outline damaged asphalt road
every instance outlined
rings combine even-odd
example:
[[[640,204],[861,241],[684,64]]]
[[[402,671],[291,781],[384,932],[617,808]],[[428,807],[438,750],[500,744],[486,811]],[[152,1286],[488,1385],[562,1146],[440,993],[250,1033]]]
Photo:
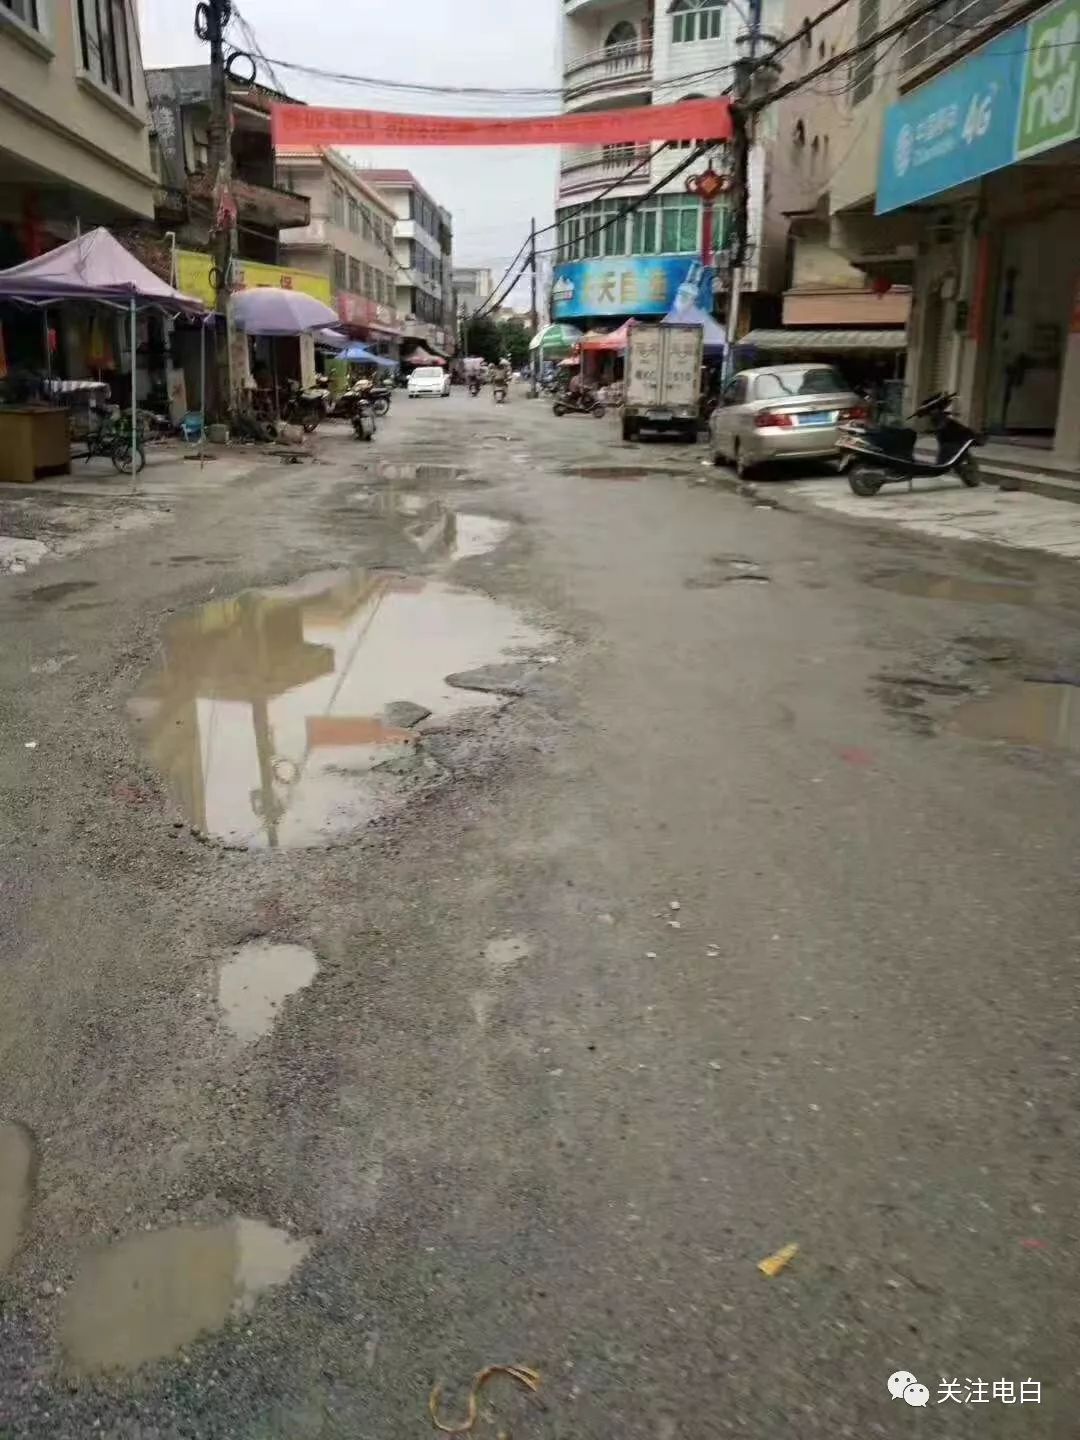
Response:
[[[1076,860],[1080,810],[1080,587],[1071,564],[761,508],[715,488],[692,450],[619,444],[612,423],[555,417],[516,395],[506,411],[464,398],[396,406],[371,447],[327,431],[315,466],[267,466],[172,502],[168,518],[0,580],[4,921],[0,934],[0,1434],[19,1437],[403,1440],[431,1432],[431,1387],[442,1382],[441,1416],[461,1420],[472,1375],[494,1362],[539,1370],[538,1395],[503,1375],[484,1388],[476,1432],[531,1437],[805,1437],[1070,1433],[1077,1382]],[[1041,1405],[938,1406],[941,1377],[1041,1382]],[[885,1385],[901,1369],[929,1387],[920,1420]],[[798,1253],[772,1278],[757,1265],[793,1243]]]

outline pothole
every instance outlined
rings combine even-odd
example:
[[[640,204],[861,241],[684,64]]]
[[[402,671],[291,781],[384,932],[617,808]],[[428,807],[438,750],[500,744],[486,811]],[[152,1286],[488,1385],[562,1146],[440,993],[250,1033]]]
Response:
[[[391,721],[387,706],[404,701],[428,710],[437,722],[469,708],[500,705],[500,697],[456,688],[445,677],[509,661],[542,646],[545,634],[485,595],[438,582],[373,570],[314,575],[281,589],[251,591],[210,603],[170,621],[164,632],[162,661],[143,680],[130,706],[147,750],[193,829],[230,845],[252,848],[310,847],[338,843],[375,818],[392,812],[421,782],[435,779],[439,766],[420,748],[416,731]]]
[[[449,563],[483,554],[496,548],[506,537],[512,528],[510,522],[486,515],[461,512],[446,506],[436,498],[417,491],[388,490],[361,490],[354,495],[366,512],[398,522],[408,537],[423,554],[438,556]]]
[[[383,461],[375,461],[374,473],[381,479],[397,483],[403,483],[428,485],[451,484],[464,474],[463,468],[448,464]]]
[[[257,1220],[239,1217],[210,1227],[178,1226],[153,1233],[139,1234],[93,1253],[84,1262],[66,1299],[61,1339],[68,1362],[77,1372],[130,1371],[147,1362],[166,1358],[201,1334],[218,1329],[232,1316],[251,1310],[260,1293],[286,1282],[310,1251],[310,1243]]]
[[[68,596],[96,587],[96,582],[71,580],[47,585],[39,586],[28,592],[27,598],[37,603],[53,603]]]
[[[564,474],[581,478],[632,481],[639,481],[651,472],[644,467],[608,466],[586,466],[564,470]]]
[[[868,577],[868,583],[875,587],[914,597],[941,600],[1022,605],[1033,603],[1036,598],[1036,592],[1033,586],[1006,581],[974,580],[959,576],[915,570],[880,572]]]
[[[1053,751],[1080,753],[1080,691],[1075,686],[1037,682],[1018,682],[990,695],[964,703],[953,711],[948,724],[949,729],[970,738],[999,741]]]
[[[301,946],[254,941],[242,947],[221,966],[218,982],[218,999],[224,1025],[241,1041],[251,1042],[270,1032],[285,1001],[292,995],[310,985],[318,972],[320,966],[311,951]]]

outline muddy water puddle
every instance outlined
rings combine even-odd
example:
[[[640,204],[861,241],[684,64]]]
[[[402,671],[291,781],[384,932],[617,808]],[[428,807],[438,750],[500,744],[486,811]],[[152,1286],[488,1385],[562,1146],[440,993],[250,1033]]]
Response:
[[[419,491],[391,489],[378,491],[360,490],[354,497],[366,512],[395,521],[421,553],[450,563],[486,553],[496,548],[510,532],[510,522],[490,516],[456,511],[435,498]]]
[[[545,634],[485,595],[446,584],[382,571],[357,571],[315,575],[280,589],[248,591],[174,618],[164,630],[162,657],[129,704],[145,747],[191,826],[200,833],[245,848],[311,847],[341,842],[362,825],[402,804],[405,793],[437,767],[418,750],[416,732],[392,721],[397,702],[411,702],[440,720],[466,709],[500,704],[499,697],[455,688],[444,677],[516,658],[543,645]]]
[[[1018,682],[1013,685],[961,705],[951,713],[948,729],[970,738],[998,741],[1060,752],[1080,753],[1080,688],[1067,684],[1032,682]]]
[[[20,1245],[34,1195],[38,1166],[37,1145],[29,1128],[18,1122],[1,1122],[0,1127],[0,1276],[8,1268]]]
[[[918,570],[892,571],[870,576],[868,582],[875,587],[914,597],[938,600],[951,600],[971,603],[1025,605],[1034,603],[1038,595],[1034,586],[1005,580],[976,580],[954,575],[936,573]]]
[[[271,1031],[283,1004],[290,996],[310,985],[318,972],[318,962],[310,950],[296,945],[253,942],[240,948],[220,969],[218,985],[218,998],[224,1024],[240,1041],[251,1042]]]
[[[76,1371],[131,1370],[150,1361],[167,1358],[200,1334],[218,1329],[232,1316],[250,1311],[260,1294],[287,1281],[310,1251],[310,1244],[257,1220],[238,1217],[225,1223],[209,1227],[182,1226],[134,1236],[94,1252],[84,1260],[66,1300],[62,1326],[62,1342],[68,1362]]]

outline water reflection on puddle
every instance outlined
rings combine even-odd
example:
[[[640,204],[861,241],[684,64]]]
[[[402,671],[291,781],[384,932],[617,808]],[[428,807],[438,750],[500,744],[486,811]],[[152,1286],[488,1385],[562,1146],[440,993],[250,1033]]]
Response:
[[[414,754],[415,733],[388,723],[382,712],[393,701],[410,701],[428,709],[436,719],[499,700],[446,685],[444,676],[496,662],[541,645],[544,635],[486,596],[442,583],[359,570],[311,577],[283,589],[243,592],[174,619],[165,629],[162,661],[144,680],[130,706],[150,755],[194,829],[230,843],[255,848],[330,844],[390,807],[402,790],[402,779],[376,767]]]
[[[285,1282],[310,1251],[310,1244],[254,1219],[239,1217],[214,1227],[179,1226],[153,1233],[139,1234],[92,1253],[84,1262],[66,1299],[62,1333],[64,1349],[72,1368],[82,1371],[133,1369],[146,1362],[167,1357],[202,1333],[219,1328],[231,1315],[248,1311],[262,1292]]]
[[[492,551],[505,539],[511,528],[510,522],[484,515],[458,512],[447,508],[436,498],[417,492],[388,489],[380,491],[359,491],[357,497],[368,512],[397,520],[411,541],[423,554],[453,562]]]
[[[919,598],[951,600],[973,603],[996,603],[1018,605],[1032,604],[1037,596],[1033,586],[1003,581],[973,580],[958,576],[913,570],[885,572],[870,577],[869,583],[876,587]]]
[[[959,733],[977,739],[1005,741],[1011,744],[1080,753],[1080,689],[1069,685],[1047,683],[1021,682],[988,696],[959,706],[950,717],[950,728]]]
[[[218,998],[225,1026],[242,1041],[252,1041],[269,1032],[284,1001],[295,992],[310,985],[320,967],[311,951],[299,946],[253,942],[239,949],[222,967],[219,975]]]

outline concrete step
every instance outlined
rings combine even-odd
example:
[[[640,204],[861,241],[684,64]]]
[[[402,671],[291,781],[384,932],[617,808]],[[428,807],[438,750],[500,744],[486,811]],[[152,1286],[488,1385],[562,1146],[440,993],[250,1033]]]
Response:
[[[1022,490],[1048,498],[1080,504],[1080,479],[1072,478],[1062,473],[1033,469],[989,460],[980,456],[979,465],[981,476],[988,482],[997,484],[1000,489],[1007,491]]]

